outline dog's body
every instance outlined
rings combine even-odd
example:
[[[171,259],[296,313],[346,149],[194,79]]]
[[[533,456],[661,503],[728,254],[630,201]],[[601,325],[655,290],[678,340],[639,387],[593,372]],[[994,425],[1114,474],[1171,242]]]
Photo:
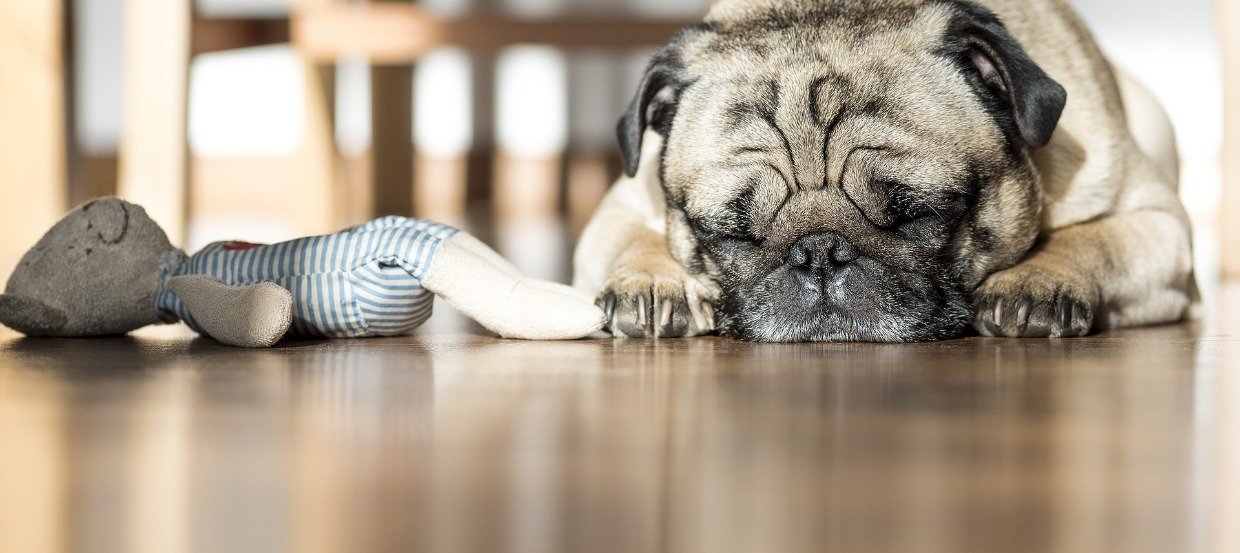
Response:
[[[1161,323],[1182,319],[1195,296],[1189,226],[1178,196],[1174,143],[1161,110],[1140,88],[1115,74],[1072,9],[1062,0],[726,0],[715,5],[704,24],[684,30],[656,56],[620,131],[627,169],[583,234],[575,259],[575,285],[600,297],[616,335],[692,336],[716,330],[741,338],[778,341],[834,340],[911,341],[953,337],[972,325],[982,334],[1006,336],[1073,336],[1095,329]]]

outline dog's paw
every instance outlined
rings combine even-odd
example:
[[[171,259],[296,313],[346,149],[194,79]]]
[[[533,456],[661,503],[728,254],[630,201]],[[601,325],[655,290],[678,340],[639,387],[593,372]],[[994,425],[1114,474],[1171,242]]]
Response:
[[[999,337],[1061,337],[1084,336],[1090,332],[1099,300],[1098,288],[1085,278],[1066,271],[1050,269],[1024,264],[996,273],[986,280],[974,293],[975,327],[981,335]]]
[[[595,301],[605,313],[608,330],[616,337],[682,337],[706,334],[715,330],[715,317],[709,288],[682,270],[655,273],[640,271],[613,275]]]

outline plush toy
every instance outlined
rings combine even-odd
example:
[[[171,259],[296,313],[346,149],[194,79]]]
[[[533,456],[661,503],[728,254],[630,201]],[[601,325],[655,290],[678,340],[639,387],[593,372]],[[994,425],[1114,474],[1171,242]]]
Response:
[[[589,296],[563,285],[528,278],[484,244],[467,233],[428,221],[399,217],[385,217],[339,233],[265,245],[236,242],[213,243],[191,257],[171,245],[165,233],[138,205],[107,197],[77,207],[53,227],[20,261],[0,298],[0,322],[27,335],[71,337],[123,334],[147,325],[183,321],[198,332],[237,347],[269,347],[286,335],[313,337],[363,337],[403,335],[429,319],[434,294],[501,336],[528,339],[571,339],[585,337],[602,328],[605,318]]]

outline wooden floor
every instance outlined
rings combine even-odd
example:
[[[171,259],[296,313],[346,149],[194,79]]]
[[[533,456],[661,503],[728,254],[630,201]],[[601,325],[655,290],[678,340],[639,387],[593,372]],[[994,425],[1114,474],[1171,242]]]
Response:
[[[1235,552],[1240,544],[1240,315],[1240,289],[1226,289],[1204,322],[1067,340],[968,339],[927,345],[761,345],[717,339],[540,343],[506,341],[465,334],[431,334],[405,339],[293,343],[267,351],[236,350],[188,337],[64,340],[0,338],[0,552],[78,551],[175,552],[387,551],[570,552]]]

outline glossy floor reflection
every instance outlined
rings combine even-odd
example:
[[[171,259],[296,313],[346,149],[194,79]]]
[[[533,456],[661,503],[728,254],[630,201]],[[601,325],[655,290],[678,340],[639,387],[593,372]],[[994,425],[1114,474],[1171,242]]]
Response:
[[[926,345],[757,345],[718,339],[527,343],[456,334],[362,341],[296,342],[268,351],[235,350],[184,337],[77,340],[0,339],[0,551],[261,552],[408,551],[563,552],[1153,552],[1240,551],[1236,528],[1240,513],[1240,327],[1223,322],[1125,331],[1077,341],[969,339]],[[1222,308],[1240,308],[1240,291],[1230,290]]]

